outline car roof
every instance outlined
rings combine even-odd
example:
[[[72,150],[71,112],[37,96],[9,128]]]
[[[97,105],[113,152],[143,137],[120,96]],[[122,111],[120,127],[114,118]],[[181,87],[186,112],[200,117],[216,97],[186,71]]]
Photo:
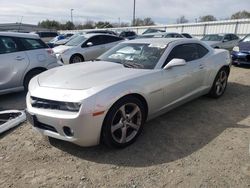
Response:
[[[17,37],[30,38],[35,39],[39,39],[40,38],[37,34],[29,33],[25,33],[11,32],[0,32],[0,35],[3,36]]]
[[[102,36],[105,35],[103,36],[107,36],[118,37],[116,36],[111,34],[101,33],[89,33],[85,34],[79,34],[87,38],[91,38],[90,37],[102,35]]]
[[[196,42],[198,41],[194,39],[190,40],[192,39],[182,38],[138,38],[140,39],[136,39],[128,41],[122,42],[125,43],[136,43],[141,44],[139,43],[151,44],[168,45],[168,44],[173,42],[182,40],[184,42]]]
[[[174,34],[180,34],[176,32],[156,32],[152,33],[142,34],[145,36],[157,35],[161,35]]]

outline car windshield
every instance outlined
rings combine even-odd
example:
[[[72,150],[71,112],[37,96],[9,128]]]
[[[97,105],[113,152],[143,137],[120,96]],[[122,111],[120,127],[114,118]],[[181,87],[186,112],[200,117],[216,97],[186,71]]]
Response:
[[[133,68],[150,69],[154,69],[154,68],[158,62],[165,50],[167,46],[168,45],[156,44],[148,44],[142,43],[144,44],[134,43],[122,43],[113,48],[98,58],[98,60],[100,60],[117,63],[122,64],[126,67]]]
[[[69,41],[64,45],[69,46],[77,46],[81,44],[88,39],[82,35],[79,35],[75,37]]]
[[[250,42],[250,35],[248,35],[241,41],[244,42]]]
[[[207,35],[205,36],[200,40],[205,41],[222,41],[223,40],[223,36],[221,35]]]

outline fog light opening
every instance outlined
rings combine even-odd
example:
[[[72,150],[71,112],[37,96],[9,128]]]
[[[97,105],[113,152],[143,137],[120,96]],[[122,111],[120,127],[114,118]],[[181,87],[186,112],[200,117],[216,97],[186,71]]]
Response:
[[[69,137],[75,136],[74,135],[74,133],[72,129],[68,127],[64,126],[66,127],[63,127],[64,134]]]

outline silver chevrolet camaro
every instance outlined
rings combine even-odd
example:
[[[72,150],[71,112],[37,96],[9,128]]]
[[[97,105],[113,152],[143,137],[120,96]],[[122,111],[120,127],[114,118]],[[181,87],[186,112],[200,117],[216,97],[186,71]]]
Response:
[[[225,91],[230,70],[230,56],[228,51],[217,49],[213,49],[202,42],[194,39],[158,38],[151,39],[140,39],[122,42],[104,54],[94,61],[64,66],[47,71],[37,76],[31,80],[29,87],[29,91],[26,98],[28,118],[35,129],[44,135],[71,142],[83,146],[91,146],[96,145],[102,142],[109,146],[117,148],[125,147],[133,143],[141,132],[145,121],[153,118],[168,111],[173,108],[193,99],[203,95],[208,94],[212,97],[219,98]]]

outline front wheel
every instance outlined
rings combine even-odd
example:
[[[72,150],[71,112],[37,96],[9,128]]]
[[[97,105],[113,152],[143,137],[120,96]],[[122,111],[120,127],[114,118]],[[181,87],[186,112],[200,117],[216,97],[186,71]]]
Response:
[[[217,74],[212,87],[210,92],[209,95],[210,96],[214,98],[218,98],[222,96],[224,93],[226,89],[228,80],[229,73],[228,72],[225,68],[223,68],[217,73],[219,74]]]
[[[112,106],[107,115],[104,121],[102,133],[102,139],[105,144],[110,147],[115,148],[123,148],[133,143],[139,135],[141,133],[143,125],[145,121],[146,117],[145,109],[143,104],[137,97],[129,96],[121,99]]]
[[[84,58],[82,56],[75,54],[77,55],[73,55],[70,59],[70,64],[72,64],[82,62],[84,61]]]

